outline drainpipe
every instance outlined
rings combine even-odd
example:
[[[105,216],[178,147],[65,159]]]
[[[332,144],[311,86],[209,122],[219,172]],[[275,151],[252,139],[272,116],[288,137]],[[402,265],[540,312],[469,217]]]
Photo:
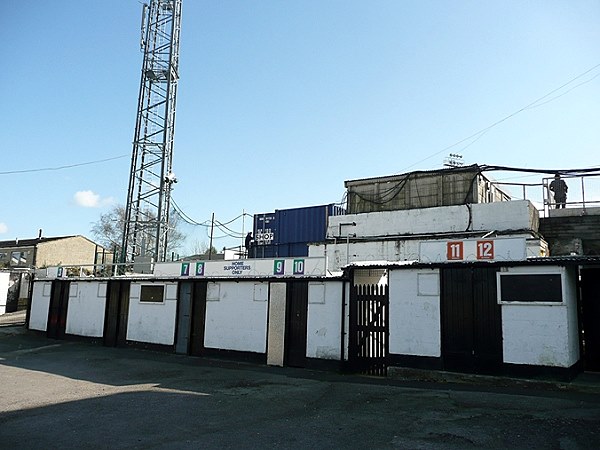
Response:
[[[340,361],[341,367],[343,371],[346,367],[346,347],[345,345],[347,332],[346,328],[347,324],[346,319],[346,295],[348,282],[346,272],[342,279],[342,293],[341,316],[341,322]]]
[[[339,224],[339,235],[341,239],[341,234],[342,226],[356,226],[356,222],[342,222],[340,223]],[[346,239],[346,244],[347,259],[346,264],[349,264],[349,242],[350,232],[347,232]],[[356,237],[356,233],[354,233],[352,237]]]

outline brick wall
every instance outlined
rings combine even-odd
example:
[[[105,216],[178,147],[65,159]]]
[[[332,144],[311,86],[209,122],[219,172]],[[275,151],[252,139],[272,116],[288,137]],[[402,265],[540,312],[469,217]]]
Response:
[[[81,236],[74,236],[38,244],[36,259],[36,267],[63,265],[94,264],[94,260],[96,248],[96,244]]]

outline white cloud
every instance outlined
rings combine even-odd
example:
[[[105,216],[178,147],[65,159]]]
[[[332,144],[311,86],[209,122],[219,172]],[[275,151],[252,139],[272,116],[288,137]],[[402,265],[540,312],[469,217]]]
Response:
[[[0,234],[3,234],[8,232],[8,227],[5,223],[1,222],[0,223]]]
[[[77,205],[82,207],[95,208],[100,206],[100,195],[93,192],[94,191],[87,190],[85,191],[79,191],[74,194],[74,199]]]
[[[97,208],[111,205],[115,203],[114,197],[109,197],[103,198],[99,195],[90,190],[86,190],[84,191],[79,191],[74,194],[74,198],[75,202],[78,206],[89,208]]]
[[[112,205],[116,203],[114,198],[112,197],[106,197],[108,198],[103,198],[101,201],[101,205],[104,206],[108,206]]]

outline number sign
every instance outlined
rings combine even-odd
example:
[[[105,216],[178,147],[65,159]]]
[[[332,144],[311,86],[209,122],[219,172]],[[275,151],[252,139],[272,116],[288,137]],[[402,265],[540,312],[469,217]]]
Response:
[[[285,272],[285,260],[277,259],[275,260],[274,261],[274,267],[273,271],[274,275],[283,275]]]
[[[447,243],[447,260],[463,260],[464,251],[464,247],[463,242],[459,241],[451,241]]]
[[[293,262],[293,274],[296,275],[300,275],[304,274],[304,259],[295,259]]]
[[[483,240],[481,241],[477,241],[476,247],[477,249],[477,256],[476,256],[478,260],[494,260],[494,240]]]

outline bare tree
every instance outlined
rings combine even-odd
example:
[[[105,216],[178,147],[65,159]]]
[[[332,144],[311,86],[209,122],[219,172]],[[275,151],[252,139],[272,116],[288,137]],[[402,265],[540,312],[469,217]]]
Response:
[[[211,250],[210,254],[214,255],[218,253],[218,251],[213,245],[212,249],[209,249],[209,245],[205,242],[201,241],[197,239],[193,243],[191,250],[191,255],[196,256],[206,256],[209,254],[209,250]]]
[[[97,242],[106,248],[120,252],[121,248],[125,223],[126,211],[124,205],[115,205],[108,212],[101,214],[97,222],[92,223],[91,232]],[[169,222],[171,229],[168,235],[168,253],[178,249],[186,237],[178,228],[180,220],[178,214],[171,214]]]

